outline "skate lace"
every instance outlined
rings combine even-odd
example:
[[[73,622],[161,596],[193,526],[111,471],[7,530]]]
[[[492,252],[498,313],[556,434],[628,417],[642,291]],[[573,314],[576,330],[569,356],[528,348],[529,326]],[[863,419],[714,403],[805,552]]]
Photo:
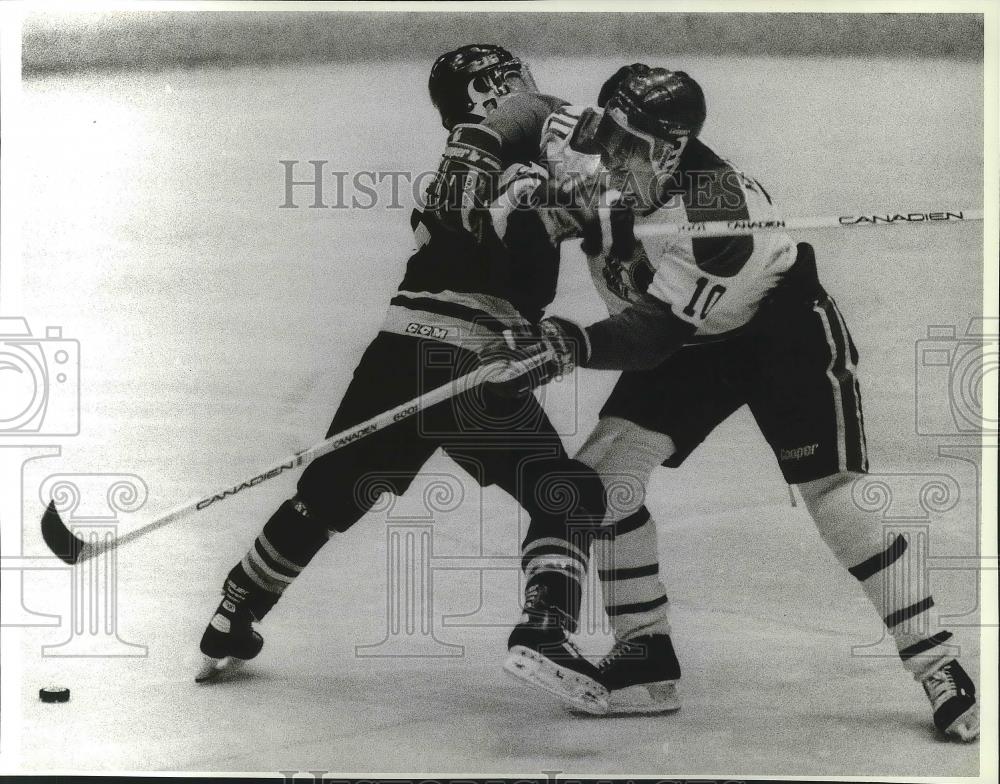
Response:
[[[605,671],[610,668],[613,664],[630,652],[631,648],[630,644],[624,641],[618,640],[613,647],[603,658],[598,665],[599,671]]]
[[[954,678],[950,667],[944,666],[925,677],[923,681],[923,685],[928,696],[935,707],[947,698],[958,692],[959,690]]]
[[[534,609],[539,607],[541,603],[541,591],[539,586],[535,585],[527,587],[525,594],[525,598],[523,606],[525,610]]]

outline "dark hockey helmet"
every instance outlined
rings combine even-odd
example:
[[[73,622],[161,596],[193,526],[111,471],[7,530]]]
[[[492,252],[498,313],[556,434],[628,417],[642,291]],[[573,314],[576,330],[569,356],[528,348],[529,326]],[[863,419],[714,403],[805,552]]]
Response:
[[[624,81],[632,75],[643,75],[648,74],[650,70],[650,66],[640,63],[636,63],[631,65],[623,66],[602,85],[598,99],[597,104],[600,108],[604,108],[610,98]]]
[[[502,99],[514,92],[536,92],[537,88],[527,65],[501,46],[489,44],[463,46],[439,56],[432,66],[428,84],[431,99],[440,114],[444,127],[449,130],[457,123],[481,121]]]
[[[686,73],[634,64],[621,69],[604,84],[599,101],[603,99],[604,115],[594,135],[609,168],[625,168],[631,166],[637,155],[647,158],[657,173],[672,171],[689,139],[698,136],[706,118],[707,112],[704,95],[698,83]]]

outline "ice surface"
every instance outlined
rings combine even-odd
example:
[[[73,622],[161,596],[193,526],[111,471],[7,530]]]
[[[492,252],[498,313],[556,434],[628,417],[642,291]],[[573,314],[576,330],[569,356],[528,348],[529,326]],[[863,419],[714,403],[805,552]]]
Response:
[[[355,651],[386,636],[386,524],[426,524],[423,487],[449,481],[465,495],[455,508],[432,515],[434,556],[513,556],[518,543],[518,509],[496,490],[481,491],[446,458],[436,457],[408,496],[331,541],[263,625],[265,651],[234,683],[194,685],[198,640],[225,574],[293,484],[281,479],[157,532],[118,553],[117,636],[149,648],[142,658],[61,658],[41,652],[69,638],[69,571],[30,573],[24,579],[28,606],[64,616],[63,627],[23,631],[22,748],[10,750],[26,769],[529,773],[971,775],[978,770],[978,749],[941,743],[930,728],[927,701],[885,646],[851,651],[879,641],[879,624],[854,583],[828,553],[801,506],[792,508],[773,458],[745,412],[739,412],[676,472],[657,471],[650,493],[683,671],[681,712],[668,718],[581,719],[510,681],[500,671],[507,629],[515,616],[518,589],[512,571],[435,573],[433,629],[457,656],[362,658]],[[83,432],[63,443],[63,454],[25,466],[25,515],[33,522],[39,482],[53,472],[130,472],[147,481],[150,500],[122,529],[203,491],[236,480],[321,437],[358,356],[377,328],[410,247],[407,209],[308,209],[311,193],[297,189],[298,209],[286,209],[282,160],[328,160],[327,170],[426,170],[434,166],[444,138],[424,94],[426,64],[175,70],[113,78],[107,74],[39,79],[25,85],[28,190],[24,193],[24,303],[33,327],[54,324],[81,341]],[[788,216],[883,208],[978,208],[981,203],[981,65],[931,61],[732,60],[687,58],[676,64],[700,78],[710,100],[706,141],[760,178]],[[981,229],[963,226],[812,233],[823,278],[847,316],[859,350],[872,471],[949,474],[964,488],[960,504],[932,519],[935,554],[975,552],[975,477],[968,462],[937,456],[938,441],[914,434],[914,346],[931,324],[963,325],[981,309]],[[574,449],[586,435],[614,375],[586,372],[547,393],[546,404]],[[544,88],[583,103],[619,62],[550,60],[532,64]],[[581,267],[567,262],[556,311],[587,320],[601,312]],[[938,572],[932,585],[940,612],[961,615],[975,608],[973,573]],[[978,674],[975,614],[956,635],[971,669]],[[49,682],[73,688],[69,705],[42,705],[34,695]],[[609,644],[600,622],[583,641],[596,654]],[[40,538],[29,522],[24,551],[41,555]]]

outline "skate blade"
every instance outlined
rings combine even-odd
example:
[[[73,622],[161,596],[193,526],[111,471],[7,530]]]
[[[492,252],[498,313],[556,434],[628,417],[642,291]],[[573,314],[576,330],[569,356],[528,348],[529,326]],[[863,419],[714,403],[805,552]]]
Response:
[[[538,687],[558,697],[580,711],[593,715],[605,715],[608,710],[608,690],[593,679],[557,664],[525,646],[514,646],[510,650],[502,668],[512,676],[531,685]]]
[[[201,667],[195,677],[195,683],[209,683],[221,680],[238,670],[245,664],[245,660],[234,657],[225,657],[221,659],[216,659],[211,657],[205,656]]]
[[[609,697],[609,714],[618,716],[667,714],[678,711],[681,706],[676,680],[637,685],[611,691]]]
[[[951,739],[966,743],[974,742],[978,739],[980,732],[980,727],[978,705],[973,705],[950,725],[945,732],[946,736]]]

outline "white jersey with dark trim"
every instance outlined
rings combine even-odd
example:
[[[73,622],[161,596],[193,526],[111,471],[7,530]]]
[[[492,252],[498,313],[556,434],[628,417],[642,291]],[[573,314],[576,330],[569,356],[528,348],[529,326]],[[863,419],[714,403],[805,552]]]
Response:
[[[594,284],[612,314],[621,312],[645,293],[667,303],[676,317],[697,327],[691,343],[721,339],[747,325],[765,298],[794,263],[796,251],[793,241],[784,232],[746,237],[697,237],[676,235],[638,240],[630,257],[621,259],[611,253],[610,221],[602,220],[603,250],[587,258]],[[664,188],[664,204],[650,214],[636,216],[635,225],[679,224],[696,221],[723,220],[773,221],[781,218],[766,190],[754,179],[739,171],[695,138],[685,149],[678,170]],[[592,168],[598,156],[584,156],[569,145],[576,126],[569,127],[570,109],[578,122],[582,111],[577,107],[565,107],[550,117],[543,140],[549,168],[554,177]]]
[[[693,342],[718,339],[743,327],[753,318],[765,298],[795,262],[796,247],[788,234],[774,233],[747,237],[703,238],[676,235],[640,240],[631,259],[619,262],[606,252],[588,258],[592,275],[603,298],[613,313],[624,308],[648,279],[645,292],[669,304],[674,315],[696,326]],[[732,220],[773,221],[781,218],[759,185],[725,164],[739,186],[739,215],[735,217],[727,210],[706,218],[703,208],[692,209],[687,199],[679,194],[650,215],[636,218],[636,225],[673,224],[704,220]],[[650,270],[644,275],[636,266]]]

